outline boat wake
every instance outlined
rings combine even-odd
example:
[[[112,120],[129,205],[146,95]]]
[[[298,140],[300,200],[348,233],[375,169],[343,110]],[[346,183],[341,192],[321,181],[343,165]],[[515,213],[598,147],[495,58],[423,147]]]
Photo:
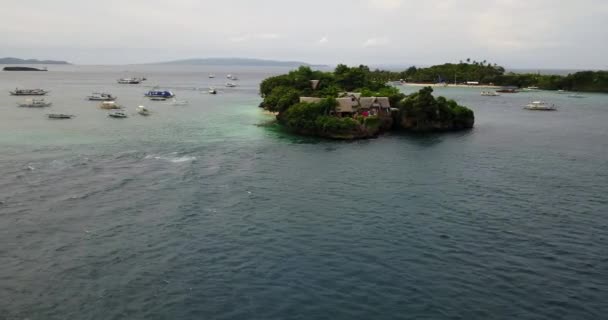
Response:
[[[169,155],[148,155],[144,158],[146,159],[150,159],[166,161],[173,163],[177,163],[192,162],[197,160],[197,157],[193,156],[180,156],[176,154],[178,153],[172,153]]]

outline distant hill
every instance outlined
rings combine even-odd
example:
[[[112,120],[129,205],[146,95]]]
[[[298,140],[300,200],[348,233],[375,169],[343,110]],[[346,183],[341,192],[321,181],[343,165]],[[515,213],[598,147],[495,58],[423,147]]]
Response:
[[[22,59],[10,57],[5,57],[7,58],[0,58],[0,64],[44,64],[48,65],[53,64],[69,64],[68,62],[64,61],[47,60],[27,59]]]
[[[310,66],[314,66],[308,63],[296,61],[288,61],[266,60],[260,59],[238,58],[198,58],[196,59],[187,59],[156,63],[153,64],[174,65],[199,65],[222,66],[268,66],[289,67]]]

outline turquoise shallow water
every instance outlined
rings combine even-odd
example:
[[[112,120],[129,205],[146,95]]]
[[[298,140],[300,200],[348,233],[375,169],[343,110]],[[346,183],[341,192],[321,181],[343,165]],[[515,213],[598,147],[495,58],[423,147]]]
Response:
[[[45,73],[0,73],[0,92],[6,92],[16,86],[37,86],[51,89],[52,112],[74,112],[78,117],[68,121],[50,121],[43,117],[48,111],[15,108],[17,98],[0,95],[0,316],[7,319],[529,319],[601,319],[608,311],[608,126],[608,96],[588,94],[586,99],[572,99],[552,93],[529,93],[498,97],[480,97],[477,89],[441,89],[437,91],[474,108],[478,120],[473,131],[440,135],[389,134],[378,139],[345,143],[290,136],[263,124],[272,118],[258,110],[257,83],[266,76],[286,70],[186,67],[64,67]],[[110,119],[83,96],[99,90],[113,91],[131,114],[143,102],[155,113],[147,119],[134,114],[123,120]],[[172,89],[188,106],[176,106],[143,100],[142,93],[156,85]],[[523,111],[520,106],[536,98],[557,103],[561,110],[551,113]],[[222,85],[226,73],[238,74],[240,86],[210,97],[205,88],[211,84]],[[146,75],[150,80],[142,86],[118,86],[117,77]],[[206,77],[210,71],[219,77],[213,81]]]

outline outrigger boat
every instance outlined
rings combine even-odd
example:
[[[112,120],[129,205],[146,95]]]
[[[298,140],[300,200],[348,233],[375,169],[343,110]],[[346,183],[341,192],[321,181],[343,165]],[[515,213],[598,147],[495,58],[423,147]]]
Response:
[[[96,92],[86,98],[91,101],[113,101],[117,99],[118,98],[109,93],[105,93],[103,92],[99,93]]]
[[[47,117],[50,119],[70,119],[76,116],[73,115],[67,114],[47,114]]]
[[[151,90],[146,93],[145,92],[145,96],[153,99],[154,98],[165,98],[163,99],[171,98],[175,97],[175,94],[173,92],[166,90]]]
[[[22,89],[16,88],[15,90],[11,91],[10,92],[11,95],[18,96],[41,96],[45,95],[50,91],[48,91],[41,89]]]
[[[139,84],[147,79],[145,78],[122,78],[117,80],[117,82],[120,84]]]
[[[109,117],[116,118],[126,118],[128,117],[127,114],[121,111],[116,111],[108,114]]]
[[[26,99],[25,101],[21,103],[17,103],[18,106],[21,107],[37,108],[40,107],[49,107],[53,104],[51,102],[47,102],[43,99]]]

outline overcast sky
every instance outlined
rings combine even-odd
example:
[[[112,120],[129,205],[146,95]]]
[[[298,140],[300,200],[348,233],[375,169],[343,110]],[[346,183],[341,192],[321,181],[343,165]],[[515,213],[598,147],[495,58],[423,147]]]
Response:
[[[536,68],[608,68],[608,0],[297,0],[174,0],[170,1],[152,0],[3,0],[0,15],[0,56],[16,56],[22,58],[58,59],[80,64],[116,64],[139,63],[199,57],[246,57],[302,61],[324,64],[346,63],[351,64],[432,64],[469,58],[494,62],[509,67]]]

